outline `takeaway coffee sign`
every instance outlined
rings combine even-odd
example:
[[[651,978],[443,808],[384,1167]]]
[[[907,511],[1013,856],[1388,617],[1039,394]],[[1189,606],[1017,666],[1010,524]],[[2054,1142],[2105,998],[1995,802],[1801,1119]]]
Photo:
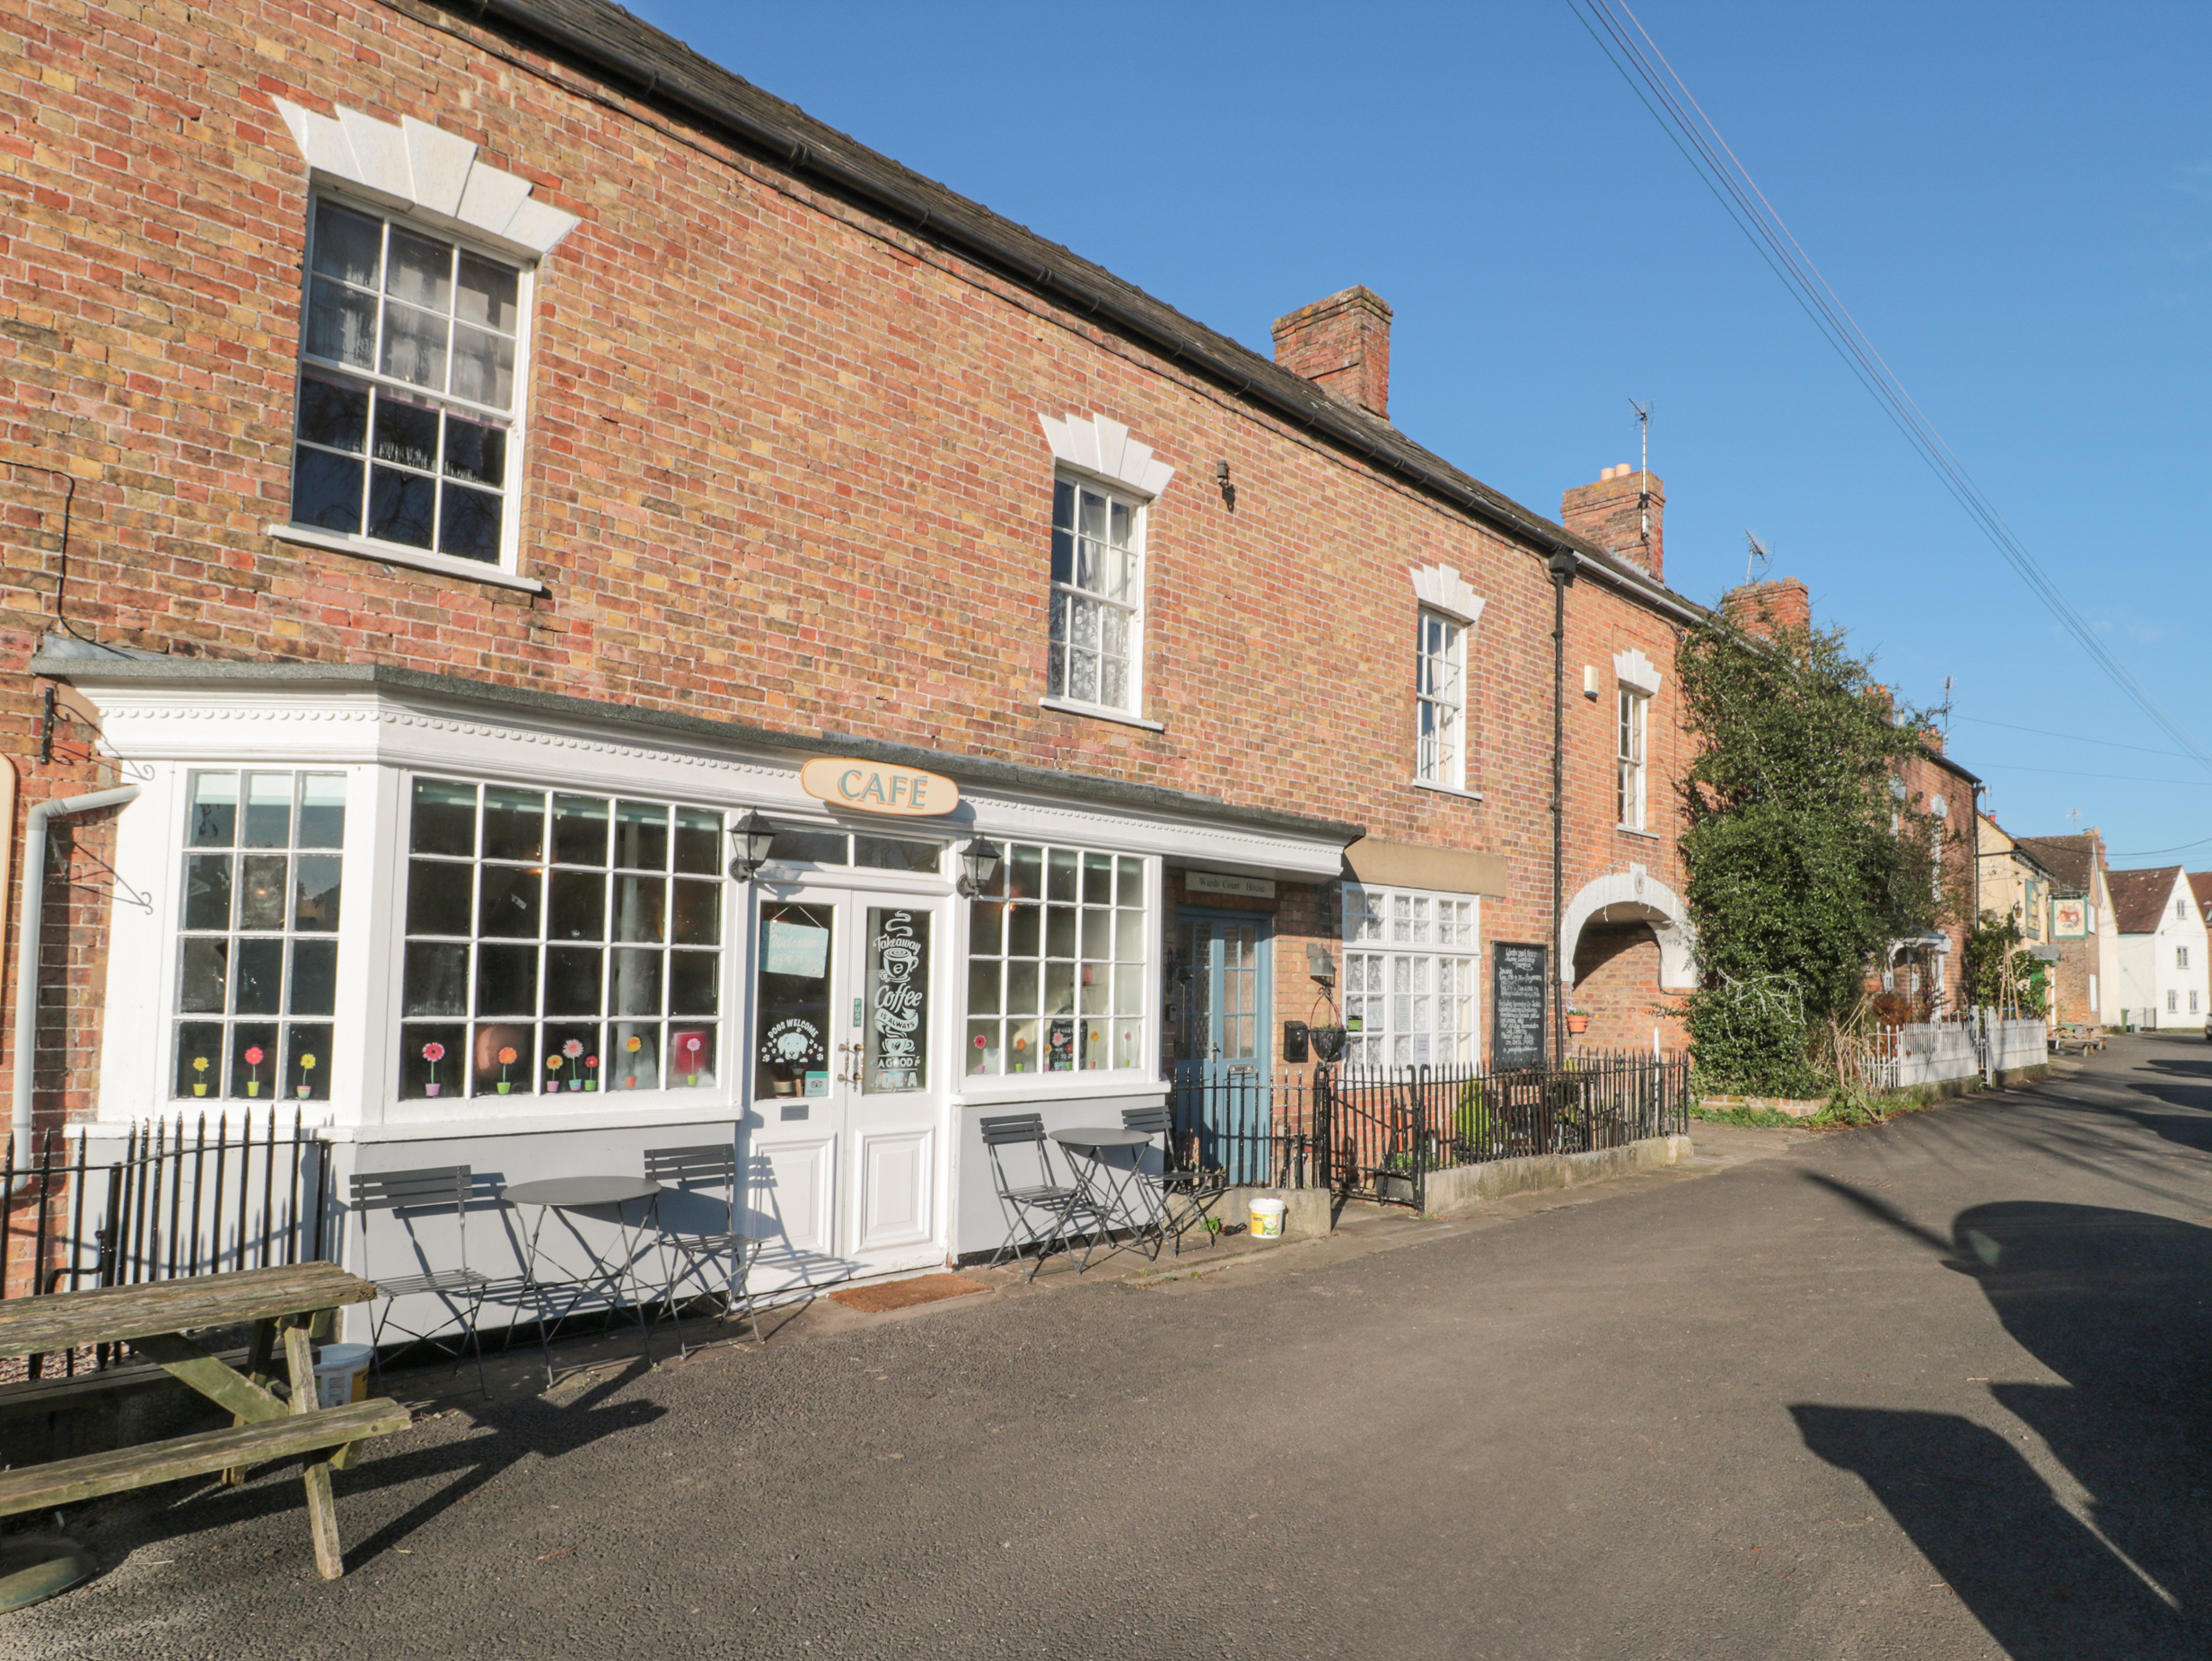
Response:
[[[955,781],[934,773],[855,759],[824,757],[807,761],[800,774],[800,786],[809,795],[849,811],[906,817],[941,816],[958,807],[961,794]]]

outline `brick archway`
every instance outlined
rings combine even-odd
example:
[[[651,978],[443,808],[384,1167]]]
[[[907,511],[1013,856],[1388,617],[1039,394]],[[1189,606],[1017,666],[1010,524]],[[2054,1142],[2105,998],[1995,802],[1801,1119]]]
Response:
[[[1607,874],[1584,885],[1571,900],[1562,914],[1560,973],[1562,989],[1574,986],[1576,959],[1584,929],[1593,925],[1647,924],[1657,942],[1659,952],[1657,983],[1662,991],[1691,990],[1698,985],[1694,932],[1681,901],[1669,887],[1638,866],[1625,871]]]

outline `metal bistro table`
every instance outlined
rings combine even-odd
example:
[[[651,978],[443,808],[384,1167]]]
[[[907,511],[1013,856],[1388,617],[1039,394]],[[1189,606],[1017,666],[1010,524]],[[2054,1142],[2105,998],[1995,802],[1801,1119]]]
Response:
[[[1084,1203],[1110,1236],[1104,1249],[1107,1255],[1122,1249],[1147,1249],[1140,1243],[1156,1229],[1161,1219],[1154,1215],[1140,1164],[1142,1151],[1151,1146],[1151,1134],[1125,1129],[1083,1127],[1049,1132],[1071,1156],[1069,1163]],[[1133,1150],[1126,1168],[1110,1164],[1105,1156],[1109,1150]],[[1077,1272],[1086,1270],[1098,1244],[1088,1240]],[[1127,1243],[1112,1243],[1110,1234],[1119,1226],[1130,1230]],[[1157,1257],[1156,1238],[1147,1255]],[[1071,1156],[1085,1156],[1080,1162]]]
[[[513,1185],[504,1191],[503,1199],[510,1204],[536,1207],[539,1212],[526,1240],[524,1288],[536,1304],[549,1389],[555,1379],[550,1344],[560,1325],[587,1302],[602,1302],[611,1309],[629,1308],[636,1314],[647,1364],[652,1360],[645,1291],[636,1271],[647,1232],[656,1227],[660,1184],[639,1177],[602,1175],[546,1179]],[[612,1245],[593,1245],[569,1213],[608,1208],[614,1208],[616,1238]],[[561,1260],[566,1254],[540,1242],[546,1221],[557,1212],[575,1249],[584,1256],[588,1266],[578,1270]],[[557,1314],[550,1313],[554,1295],[566,1294]],[[636,1224],[630,1222],[631,1207],[641,1207]],[[550,1279],[544,1271],[549,1262],[558,1273]]]

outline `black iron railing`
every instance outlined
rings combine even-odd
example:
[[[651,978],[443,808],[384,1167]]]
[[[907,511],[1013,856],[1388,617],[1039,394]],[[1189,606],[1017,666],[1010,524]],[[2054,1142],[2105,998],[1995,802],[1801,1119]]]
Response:
[[[1396,1203],[1422,1206],[1428,1173],[1510,1157],[1590,1152],[1687,1130],[1690,1094],[1690,1059],[1634,1052],[1587,1052],[1570,1056],[1563,1068],[1485,1070],[1472,1068],[1419,1068],[1382,1070],[1319,1069],[1312,1087],[1316,1185]]]
[[[0,1298],[282,1265],[327,1257],[333,1218],[326,1146],[296,1110],[286,1127],[273,1110],[265,1117],[175,1119],[133,1125],[125,1136],[120,1157],[91,1161],[87,1138],[48,1134],[19,1159],[13,1138],[0,1139],[0,1177],[12,1198],[0,1207]],[[113,1365],[119,1352],[107,1346],[97,1351],[48,1357],[0,1358],[0,1380],[68,1374]]]
[[[1268,1074],[1259,1068],[1178,1063],[1170,1097],[1175,1132],[1174,1157],[1181,1168],[1220,1172],[1230,1183],[1301,1189],[1309,1185],[1311,1160],[1311,1092],[1305,1077],[1296,1073]]]

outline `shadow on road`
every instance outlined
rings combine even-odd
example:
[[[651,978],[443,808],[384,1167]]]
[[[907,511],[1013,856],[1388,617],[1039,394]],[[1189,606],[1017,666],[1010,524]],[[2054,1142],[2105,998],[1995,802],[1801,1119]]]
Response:
[[[1946,1269],[1975,1278],[2009,1333],[2064,1384],[1994,1384],[1992,1396],[2041,1437],[2088,1498],[2077,1517],[2005,1436],[1958,1415],[1808,1404],[1791,1410],[1810,1450],[1859,1476],[2014,1661],[2076,1661],[2076,1657],[2200,1657],[2212,1651],[2212,1557],[2203,1547],[2212,1518],[2212,1456],[2207,1450],[2205,1401],[2212,1367],[2205,1301],[2212,1292],[2212,1229],[2137,1211],[2014,1201],[1971,1208],[1955,1218]]]

